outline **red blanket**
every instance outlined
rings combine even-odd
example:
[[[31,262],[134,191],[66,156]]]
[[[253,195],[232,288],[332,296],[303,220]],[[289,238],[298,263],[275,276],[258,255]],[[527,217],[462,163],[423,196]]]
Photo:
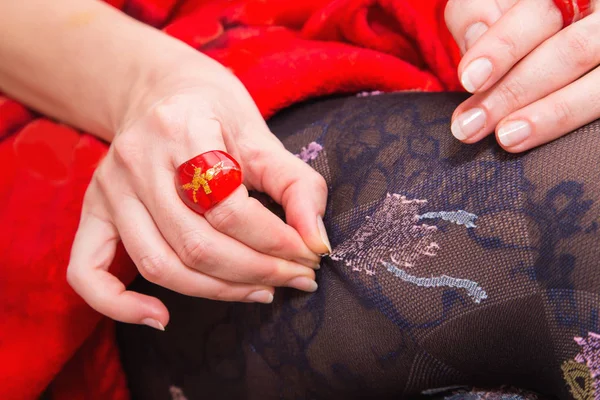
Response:
[[[10,99],[0,96],[0,305],[0,361],[0,399],[34,399],[44,392],[57,399],[127,399],[128,395],[114,340],[114,325],[90,309],[67,285],[65,275],[70,247],[77,225],[83,195],[96,165],[106,151],[107,145],[91,136],[37,115]],[[373,90],[388,91],[411,90],[461,90],[455,72],[460,55],[443,23],[443,12],[446,0],[248,0],[106,0],[133,17],[159,28],[213,57],[232,69],[248,88],[265,118],[293,103],[316,96]],[[122,249],[111,270],[125,282],[130,282],[136,274],[136,269]]]

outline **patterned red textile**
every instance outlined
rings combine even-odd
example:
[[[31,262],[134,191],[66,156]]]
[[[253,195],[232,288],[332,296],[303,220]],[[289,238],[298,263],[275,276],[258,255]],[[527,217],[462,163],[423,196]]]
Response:
[[[51,399],[125,399],[129,397],[113,336],[114,325],[89,308],[68,286],[65,277],[70,248],[77,226],[83,196],[95,167],[106,152],[107,145],[94,137],[37,115],[15,101],[0,96],[0,293],[2,328],[0,332],[0,399],[37,399],[44,391]],[[443,21],[445,0],[307,0],[303,1],[271,0],[106,0],[135,18],[159,28],[218,60],[231,69],[247,87],[266,118],[282,108],[305,99],[332,94],[376,90],[386,91],[415,90],[428,91],[461,90],[456,75],[459,53]],[[121,248],[110,270],[125,282],[131,282],[137,270]]]

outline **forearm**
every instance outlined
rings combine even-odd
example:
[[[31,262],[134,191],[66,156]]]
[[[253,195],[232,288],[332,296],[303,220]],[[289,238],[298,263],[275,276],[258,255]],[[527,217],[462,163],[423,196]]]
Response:
[[[163,74],[175,65],[174,61],[188,56],[206,58],[185,45],[155,29],[144,25],[107,5],[95,0],[20,0],[16,1],[0,1],[0,90],[39,111],[110,140],[118,129],[131,105],[143,101],[141,97],[163,79]]]

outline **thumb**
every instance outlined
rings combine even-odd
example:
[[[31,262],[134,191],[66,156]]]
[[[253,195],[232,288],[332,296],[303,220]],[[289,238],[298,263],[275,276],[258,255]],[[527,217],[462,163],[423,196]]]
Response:
[[[281,143],[273,136],[274,140],[262,144],[260,148],[253,148],[251,159],[247,160],[241,155],[248,172],[247,177],[249,183],[256,189],[266,193],[284,208],[288,224],[297,230],[308,247],[317,254],[331,254],[331,247],[322,218],[325,212],[328,192],[326,180],[311,167],[285,149]]]

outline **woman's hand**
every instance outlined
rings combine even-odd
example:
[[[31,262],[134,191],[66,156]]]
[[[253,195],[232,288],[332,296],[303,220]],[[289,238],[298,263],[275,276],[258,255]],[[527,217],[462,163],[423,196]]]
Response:
[[[168,310],[157,299],[128,291],[108,270],[115,253],[117,242],[121,240],[143,276],[155,283],[188,295],[231,301],[271,302],[275,286],[287,286],[307,291],[316,291],[314,268],[318,266],[318,254],[328,252],[328,242],[321,218],[326,206],[327,189],[323,177],[287,151],[270,132],[245,88],[226,68],[190,47],[153,28],[138,22],[99,0],[23,0],[0,2],[0,37],[11,37],[0,43],[0,90],[44,113],[92,133],[112,143],[109,152],[96,171],[86,193],[80,223],[73,246],[67,276],[72,287],[96,310],[117,320],[133,323],[145,323],[161,330],[168,322]],[[175,170],[181,163],[210,150],[225,150],[240,162],[245,180],[230,196],[201,216],[189,209],[178,196],[175,184]],[[287,225],[248,195],[248,188],[265,192],[285,208]]]
[[[145,323],[161,330],[169,320],[167,308],[157,299],[129,291],[107,270],[115,253],[117,243],[120,239],[142,275],[152,282],[187,295],[221,300],[270,303],[275,286],[287,286],[310,292],[316,290],[314,269],[319,267],[318,253],[328,252],[328,243],[321,239],[319,216],[323,215],[326,203],[327,189],[324,179],[310,167],[286,150],[269,130],[243,85],[225,68],[198,53],[188,62],[179,60],[190,74],[176,70],[174,75],[166,78],[127,113],[106,157],[98,168],[86,193],[80,224],[73,247],[67,278],[73,288],[96,310],[116,320],[133,323]],[[228,197],[201,216],[189,209],[178,196],[174,181],[177,166],[195,156],[211,150],[225,150],[239,161],[246,181]],[[264,191],[285,208],[289,226],[247,194],[249,189]]]
[[[458,69],[463,86],[474,95],[458,107],[452,118],[452,132],[456,138],[466,143],[474,143],[495,131],[499,144],[509,152],[521,152],[555,139],[600,117],[600,11],[593,0],[591,14],[563,29],[563,19],[561,13],[552,0],[449,0],[446,10],[446,23],[464,54]],[[586,0],[572,0],[583,4]]]

